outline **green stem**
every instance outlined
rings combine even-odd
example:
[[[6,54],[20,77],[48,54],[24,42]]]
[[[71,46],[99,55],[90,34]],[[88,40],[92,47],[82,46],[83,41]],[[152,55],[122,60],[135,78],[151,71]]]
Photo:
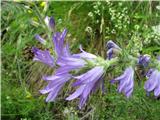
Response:
[[[47,29],[47,34],[50,41],[50,44],[48,45],[52,45],[51,46],[54,51],[54,45],[52,41],[52,32],[51,31],[45,23],[45,22],[36,4],[34,3],[35,8],[38,18],[40,21],[42,25],[42,26],[46,31]],[[54,53],[54,55],[55,55],[55,54]]]

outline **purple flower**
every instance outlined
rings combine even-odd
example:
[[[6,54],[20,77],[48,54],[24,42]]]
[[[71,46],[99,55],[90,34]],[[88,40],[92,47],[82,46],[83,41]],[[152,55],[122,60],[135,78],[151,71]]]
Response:
[[[71,72],[73,70],[78,70],[83,67],[85,66],[86,62],[83,58],[90,59],[95,57],[95,56],[91,54],[84,51],[81,53],[72,55],[69,50],[69,48],[68,44],[65,44],[64,41],[65,37],[67,33],[67,32],[66,28],[62,33],[58,33],[58,32],[54,34],[53,39],[54,44],[55,48],[55,52],[56,52],[58,58],[57,59],[56,64],[60,65],[58,66],[60,67],[56,70],[54,75],[50,76],[44,76],[43,79],[49,81],[47,87],[46,87],[42,90],[39,91],[43,94],[49,93],[47,98],[46,99],[47,102],[54,101],[57,96],[59,92],[65,84],[65,83],[69,81],[72,77],[69,72]]]
[[[45,20],[45,22],[49,29],[50,28],[52,30],[53,30],[55,26],[55,22],[54,17],[50,17],[46,16],[44,22]]]
[[[97,56],[93,54],[87,52],[83,50],[81,45],[80,44],[80,49],[81,53],[77,54],[73,54],[73,57],[82,58],[90,59],[91,60],[96,58]]]
[[[65,47],[64,42],[67,32],[67,31],[65,28],[64,31],[62,33],[56,32],[53,36],[53,42],[55,47],[55,51],[57,55],[58,58],[62,56],[69,56],[70,55],[68,45],[68,43]]]
[[[155,70],[157,69],[151,68],[150,68],[146,74],[146,77],[149,78],[154,71]],[[160,56],[157,56],[157,60],[160,61]]]
[[[76,58],[71,56],[69,57],[62,57],[57,60],[57,64],[61,66],[70,66],[73,67],[71,66],[77,67],[81,67],[85,66],[86,62],[82,59],[80,58]]]
[[[81,109],[87,100],[87,99],[93,90],[94,92],[95,90],[99,84],[100,81],[103,76],[104,72],[104,68],[101,66],[97,66],[87,72],[79,76],[78,76],[74,78],[78,79],[77,82],[74,83],[73,86],[80,86],[75,92],[65,99],[68,100],[69,100],[69,101],[74,99],[78,97],[80,97],[79,106],[80,110]]]
[[[60,66],[55,72],[55,74],[51,76],[44,76],[43,79],[45,80],[49,80],[47,87],[46,86],[43,90],[39,91],[43,94],[49,93],[48,97],[46,99],[47,102],[54,101],[58,94],[60,90],[61,90],[65,83],[69,81],[72,77],[69,73],[70,71],[79,69],[83,67],[84,67],[85,63],[84,64],[84,60],[79,59],[71,57],[64,57],[59,60],[63,60],[61,61],[57,61],[57,64],[61,65]]]
[[[154,91],[154,94],[157,98],[160,94],[160,71],[156,70],[152,71],[152,72],[147,81],[145,82],[144,89],[148,92]]]
[[[53,29],[54,29],[55,25],[55,22],[54,17],[50,17],[49,24],[50,28]]]
[[[153,72],[155,70],[151,68],[151,70],[150,68],[146,74],[146,77],[149,78]]]
[[[128,67],[121,76],[118,77],[113,80],[111,80],[111,83],[115,83],[117,80],[119,83],[118,92],[122,93],[120,92],[122,92],[128,97],[126,98],[130,97],[133,91],[134,83],[134,71],[132,67]]]
[[[148,79],[145,83],[144,88],[147,92],[148,95],[151,91],[154,91],[154,94],[157,98],[160,94],[160,71],[159,71],[156,69],[153,68],[149,69],[149,70],[146,75],[146,76]],[[160,61],[160,56],[159,57],[158,55],[157,60]]]
[[[142,55],[140,56],[139,56],[138,60],[138,64],[143,65],[145,67],[147,67],[149,63],[150,59],[150,56],[148,55]]]
[[[122,49],[111,40],[109,41],[108,41],[106,46],[108,50],[107,52],[107,56],[109,60],[114,57],[113,56],[113,55],[121,50]]]
[[[61,89],[68,80],[70,80],[71,76],[71,75],[67,73],[64,73],[59,75],[57,74],[58,75],[48,76],[43,77],[43,79],[49,81],[47,86],[42,90],[39,91],[43,94],[49,93],[46,99],[46,102],[49,102],[54,101],[58,94]]]
[[[50,76],[44,76],[43,79],[49,81],[47,87],[46,87],[42,90],[39,91],[43,94],[49,93],[48,97],[46,98],[46,102],[49,102],[54,101],[57,96],[59,92],[65,84],[67,82],[72,78],[72,75],[68,73],[70,72],[70,71],[81,68],[82,67],[84,66],[77,66],[71,65],[73,66],[60,64],[61,66],[56,70],[54,75]]]
[[[62,33],[60,33],[58,32],[53,35],[53,42],[55,47],[55,51],[57,55],[58,59],[57,57],[57,64],[59,64],[61,66],[63,64],[71,65],[72,66],[71,64],[79,64],[77,65],[81,64],[81,65],[83,64],[84,66],[85,61],[82,59],[81,58],[91,59],[96,58],[96,56],[90,53],[84,51],[80,45],[80,47],[81,53],[71,55],[69,48],[69,45],[64,43],[65,38],[67,33],[67,31],[65,28]]]
[[[71,55],[71,54],[66,55],[66,54],[62,56],[62,54],[57,61],[57,64],[61,66],[67,66],[80,68],[84,67],[87,63],[84,59],[94,62],[95,58],[97,58],[97,56],[90,53],[84,51],[80,45],[80,47],[81,53]],[[65,50],[67,51],[69,50]],[[69,52],[65,52],[67,53]]]
[[[33,47],[32,50],[33,51],[35,56],[34,56],[33,60],[39,61],[52,67],[54,66],[54,58],[51,56],[49,51],[45,50],[44,51],[37,49],[39,48]]]
[[[35,34],[35,39],[39,41],[40,43],[45,44],[46,44],[46,40],[41,37],[41,36],[37,34],[36,36]]]
[[[57,55],[58,59],[57,57],[57,61],[56,63],[60,66],[67,66],[81,68],[85,66],[86,62],[84,59],[91,60],[96,59],[94,58],[98,57],[90,53],[84,51],[80,45],[80,47],[81,53],[75,54],[71,54],[69,48],[68,44],[64,45],[64,40],[67,33],[67,31],[65,28],[64,31],[61,33],[63,34],[57,33],[53,36],[53,40],[55,47],[55,51]]]
[[[69,57],[60,57],[62,58],[58,60],[57,63],[60,67],[56,70],[54,75],[50,76],[44,76],[43,78],[44,80],[48,80],[49,81],[47,87],[46,86],[43,90],[39,91],[43,94],[49,93],[49,94],[46,100],[47,102],[54,101],[58,94],[60,90],[61,90],[65,83],[69,81],[72,77],[69,73],[70,71],[74,70],[78,70],[83,67],[85,66],[85,61],[83,59],[79,58],[76,58],[71,56]]]
[[[120,47],[111,40],[110,39],[107,43],[107,46],[105,46],[109,49],[113,48],[122,49]]]

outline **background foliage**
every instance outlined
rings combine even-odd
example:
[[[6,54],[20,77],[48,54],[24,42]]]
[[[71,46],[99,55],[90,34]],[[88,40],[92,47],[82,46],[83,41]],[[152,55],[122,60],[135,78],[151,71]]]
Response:
[[[46,16],[54,16],[56,23],[56,27],[57,31],[61,31],[66,27],[68,30],[67,41],[69,41],[71,50],[74,52],[78,52],[78,48],[81,43],[88,52],[103,56],[106,59],[106,50],[105,45],[108,40],[112,39],[122,47],[132,48],[131,53],[136,55],[140,52],[149,54],[153,56],[160,53],[160,38],[159,27],[158,27],[160,19],[160,2],[156,1],[154,2],[150,1],[118,2],[111,2],[107,1],[99,2],[40,2],[32,2],[16,1],[12,2],[6,1],[2,1],[1,8],[1,34],[2,56],[2,78],[1,82],[2,86],[1,98],[2,102],[1,106],[2,112],[2,119],[11,120],[45,120],[62,119],[77,120],[81,119],[83,120],[87,119],[114,120],[129,120],[127,119],[136,120],[156,120],[160,119],[160,101],[151,97],[147,97],[143,88],[143,82],[145,81],[138,72],[135,78],[137,82],[140,81],[140,84],[136,84],[135,90],[132,98],[128,100],[122,95],[116,93],[116,86],[111,86],[106,83],[106,91],[103,95],[99,90],[98,93],[91,96],[85,107],[80,111],[77,107],[77,101],[68,102],[63,99],[67,96],[70,88],[66,85],[64,89],[68,92],[62,92],[54,103],[45,103],[45,96],[40,95],[39,90],[46,85],[41,78],[42,75],[52,72],[48,67],[40,63],[36,63],[32,62],[33,54],[30,47],[35,46],[44,49],[34,38],[35,34],[41,34],[45,39],[47,32],[41,23],[40,14],[43,18]],[[121,67],[119,67],[115,70],[110,72],[105,79],[106,81],[111,79],[115,73],[121,73]]]

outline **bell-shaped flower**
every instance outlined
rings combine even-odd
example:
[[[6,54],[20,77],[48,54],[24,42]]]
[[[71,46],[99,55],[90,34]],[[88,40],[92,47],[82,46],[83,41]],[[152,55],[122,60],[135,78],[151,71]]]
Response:
[[[64,43],[64,40],[67,33],[67,32],[66,28],[62,33],[58,33],[58,32],[54,34],[53,39],[55,50],[57,57],[56,65],[57,63],[59,66],[59,68],[55,70],[55,74],[50,76],[44,76],[43,79],[49,81],[47,87],[46,87],[42,90],[39,91],[43,94],[49,93],[47,98],[46,99],[47,102],[54,101],[57,96],[59,92],[65,84],[65,83],[69,81],[72,77],[70,74],[71,71],[74,70],[78,70],[83,67],[87,64],[84,58],[87,59],[96,58],[96,56],[90,53],[88,53],[84,51],[81,52],[83,53],[74,54],[72,55],[69,50],[69,45]]]
[[[153,91],[155,96],[157,97],[160,96],[160,71],[158,69],[153,68],[149,69],[149,70],[146,75],[146,76],[148,79],[145,83],[144,88],[147,92],[148,93],[152,92]],[[157,60],[160,61],[160,56],[159,57],[158,55]]]
[[[54,17],[50,17],[46,16],[44,20],[46,25],[47,25],[49,29],[54,30],[55,24],[55,22]]]
[[[108,50],[107,52],[107,56],[109,60],[112,58],[114,58],[114,54],[115,55],[119,53],[120,50],[121,52],[121,48],[117,45],[111,40],[107,42],[106,46]]]
[[[150,56],[146,54],[147,55],[143,55],[139,56],[138,60],[138,64],[143,66],[146,67],[148,66],[150,60]]]
[[[56,74],[52,76],[44,76],[43,79],[48,81],[48,85],[42,90],[39,91],[43,94],[45,94],[49,93],[46,99],[46,102],[49,102],[54,101],[57,96],[59,92],[67,81],[70,80],[71,76],[71,75],[67,73],[62,73],[64,74]]]
[[[160,96],[160,71],[156,70],[155,70],[153,71],[152,72],[150,76],[149,76],[147,81],[145,83],[144,87],[147,92],[152,92],[153,91],[155,96],[157,97]]]
[[[65,28],[64,31],[62,33],[56,32],[53,36],[53,41],[55,49],[56,54],[59,59],[61,56],[66,56],[70,55],[68,45],[65,46],[64,42],[67,32],[67,31]]]
[[[52,67],[54,66],[54,58],[53,58],[48,50],[44,50],[44,51],[39,49],[35,47],[33,47],[32,50],[34,54],[34,56],[33,60],[41,62],[48,65]]]
[[[131,67],[130,67],[126,68],[126,69],[122,75],[112,80],[111,79],[111,83],[113,83],[118,82],[119,84],[118,88],[118,92],[120,92],[121,94],[121,92],[125,94],[127,97],[128,99],[130,97],[133,91],[134,83],[134,69]]]
[[[78,105],[80,109],[81,109],[86,102],[88,98],[92,91],[96,91],[95,90],[98,86],[100,81],[103,76],[104,72],[104,67],[102,66],[97,66],[93,68],[87,72],[79,76],[75,77],[78,80],[72,85],[75,86],[79,86],[79,88],[72,94],[68,97],[67,96],[66,100],[70,100],[69,101],[74,99],[80,97],[79,105]]]

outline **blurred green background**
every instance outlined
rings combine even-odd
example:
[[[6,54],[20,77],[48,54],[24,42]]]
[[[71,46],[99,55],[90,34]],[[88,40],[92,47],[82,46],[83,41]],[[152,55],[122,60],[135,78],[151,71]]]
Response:
[[[146,94],[143,88],[143,83],[145,80],[137,73],[134,80],[138,81],[141,80],[141,84],[139,86],[136,81],[133,97],[128,100],[123,95],[116,93],[116,87],[108,85],[106,81],[106,91],[103,95],[99,90],[96,94],[92,94],[86,105],[82,110],[78,110],[77,106],[78,100],[76,101],[68,102],[64,100],[67,95],[63,91],[54,103],[45,103],[45,95],[41,95],[39,92],[46,84],[41,78],[43,74],[49,73],[51,70],[46,66],[40,63],[36,63],[32,61],[33,55],[31,48],[36,45],[39,48],[44,49],[44,47],[36,41],[34,37],[37,33],[41,35],[45,38],[48,33],[41,23],[41,19],[39,17],[45,18],[45,16],[54,16],[56,23],[56,30],[61,32],[64,28],[68,28],[68,34],[66,40],[69,42],[71,51],[75,53],[79,51],[79,45],[81,44],[86,51],[99,55],[106,58],[106,50],[105,45],[108,40],[113,40],[124,49],[126,47],[131,48],[131,53],[138,56],[138,53],[149,54],[153,56],[160,53],[160,2],[156,1],[131,1],[123,2],[119,1],[111,2],[107,1],[95,2],[87,1],[89,2],[67,1],[51,1],[47,2],[39,1],[35,2],[19,1],[1,1],[1,56],[2,60],[1,73],[1,114],[2,120],[80,120],[160,120],[160,101],[151,97],[146,97]],[[121,67],[119,67],[114,71],[110,71],[109,75],[104,79],[107,81],[114,77],[116,73],[121,73]],[[68,91],[70,88],[66,85],[65,89]]]

